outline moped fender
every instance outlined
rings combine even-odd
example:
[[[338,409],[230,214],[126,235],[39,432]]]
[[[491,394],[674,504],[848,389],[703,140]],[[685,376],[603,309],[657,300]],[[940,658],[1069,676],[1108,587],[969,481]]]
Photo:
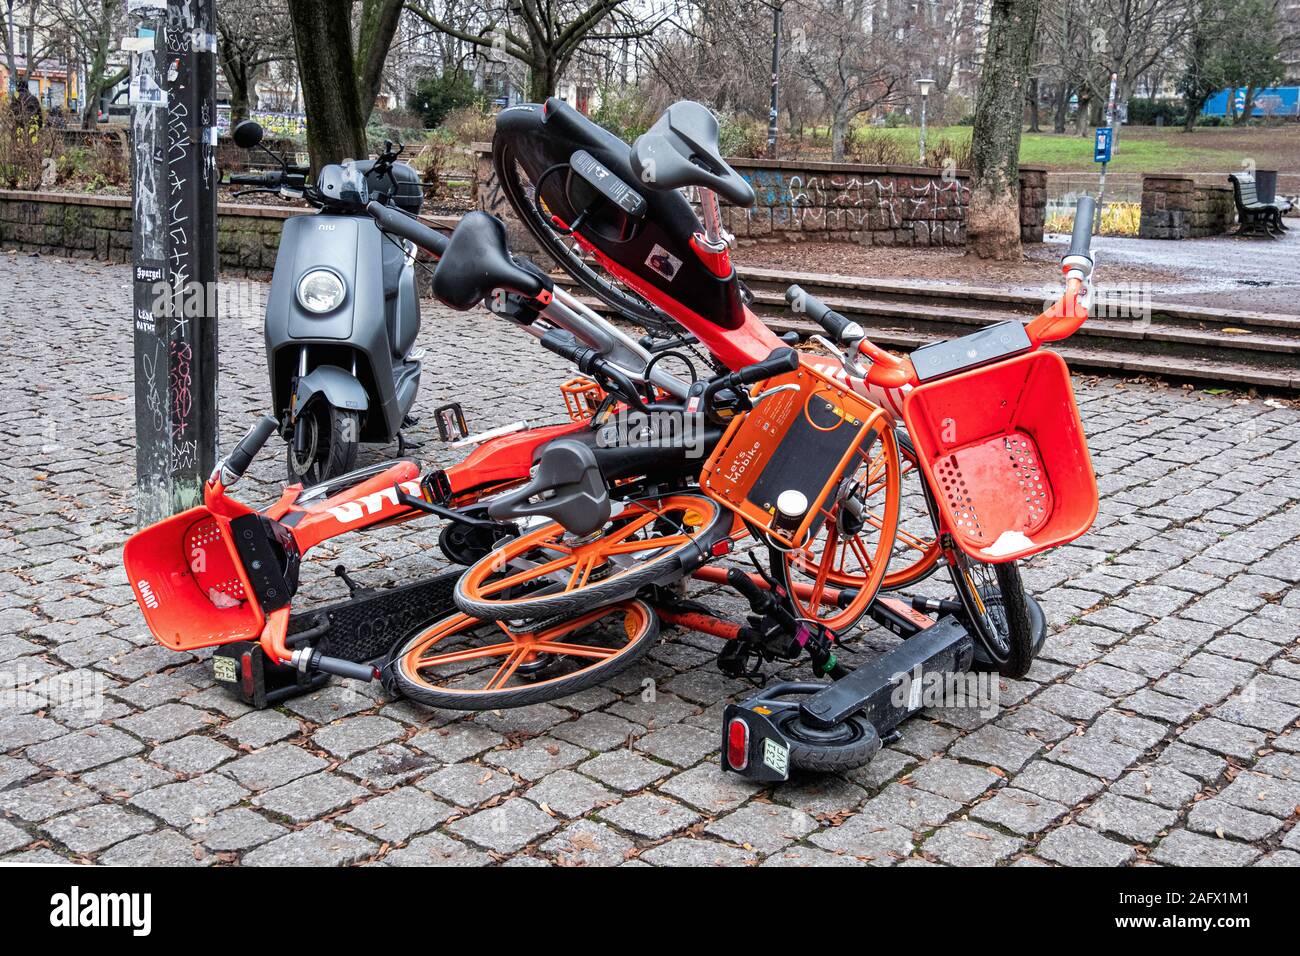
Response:
[[[337,408],[358,411],[368,410],[369,397],[364,387],[350,372],[336,366],[319,366],[298,380],[293,408],[296,417],[316,395],[320,394],[331,405]]]

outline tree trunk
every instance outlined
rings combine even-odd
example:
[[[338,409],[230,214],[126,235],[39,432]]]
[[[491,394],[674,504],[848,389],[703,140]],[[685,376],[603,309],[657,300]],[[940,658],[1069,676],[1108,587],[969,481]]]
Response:
[[[1029,81],[1029,109],[1030,119],[1029,132],[1040,132],[1039,101],[1039,81],[1037,77],[1032,77]]]
[[[971,200],[967,216],[967,248],[980,258],[1017,259],[1021,256],[1018,159],[1025,91],[1033,49],[1039,0],[992,0],[988,38],[978,93],[972,141],[972,173]]]
[[[1233,125],[1240,125],[1245,123],[1252,118],[1256,88],[1252,85],[1245,86],[1245,92],[1242,109],[1233,119]]]
[[[403,11],[403,0],[363,0],[355,63],[359,102],[363,123],[368,122],[381,88],[383,68]]]
[[[833,162],[840,162],[844,161],[845,151],[846,135],[848,124],[847,118],[837,114],[832,116],[831,130],[832,138],[832,154],[831,158]]]
[[[344,158],[363,159],[368,156],[365,122],[358,99],[347,4],[327,4],[312,0],[288,0],[299,73],[308,120],[307,134],[312,170],[317,171],[327,164],[341,162]]]
[[[1063,82],[1056,87],[1053,123],[1053,129],[1055,133],[1062,134],[1066,133],[1069,96],[1069,87]]]
[[[250,72],[243,62],[236,60],[233,54],[220,56],[222,71],[230,91],[231,127],[248,118],[249,114],[250,90],[251,84],[249,76]]]
[[[546,99],[555,94],[559,78],[559,74],[556,63],[548,57],[530,65],[529,72],[529,101],[535,103],[544,103]]]

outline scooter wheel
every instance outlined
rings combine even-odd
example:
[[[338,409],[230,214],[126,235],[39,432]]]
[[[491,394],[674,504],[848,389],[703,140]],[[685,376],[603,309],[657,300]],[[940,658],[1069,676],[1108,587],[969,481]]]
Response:
[[[789,707],[772,718],[790,745],[789,761],[792,766],[812,772],[824,773],[842,771],[862,766],[878,753],[882,745],[879,735],[869,720],[861,715],[854,715],[835,727],[825,730],[810,727],[802,722],[798,709]]]

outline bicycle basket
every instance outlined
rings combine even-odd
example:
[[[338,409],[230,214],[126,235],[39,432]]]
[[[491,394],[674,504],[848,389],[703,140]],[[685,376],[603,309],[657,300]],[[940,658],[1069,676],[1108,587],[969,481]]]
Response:
[[[984,563],[1000,563],[1031,555],[1073,540],[1087,531],[1098,513],[1098,493],[1086,441],[1064,361],[1054,352],[1038,351],[931,382],[912,390],[905,399],[903,413],[908,431],[948,529],[963,552]]]
[[[804,543],[836,507],[836,492],[846,476],[854,473],[869,460],[876,436],[890,425],[888,413],[802,361],[798,369],[770,378],[760,386],[766,390],[793,383],[800,388],[771,396],[749,412],[734,419],[701,470],[700,486],[710,497],[789,548]],[[796,528],[777,525],[776,500],[789,489],[801,493],[808,506]]]
[[[229,520],[200,505],[141,530],[127,540],[123,554],[125,568],[150,632],[161,645],[173,650],[188,650],[255,638],[263,629],[265,616],[234,545]]]

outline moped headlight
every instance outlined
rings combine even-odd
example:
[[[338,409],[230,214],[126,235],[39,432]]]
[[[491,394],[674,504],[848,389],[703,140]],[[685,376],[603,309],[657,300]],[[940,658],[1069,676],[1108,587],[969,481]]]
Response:
[[[315,314],[324,314],[337,308],[345,299],[345,288],[341,279],[330,270],[318,269],[306,273],[298,283],[297,298],[300,305],[306,310]]]

